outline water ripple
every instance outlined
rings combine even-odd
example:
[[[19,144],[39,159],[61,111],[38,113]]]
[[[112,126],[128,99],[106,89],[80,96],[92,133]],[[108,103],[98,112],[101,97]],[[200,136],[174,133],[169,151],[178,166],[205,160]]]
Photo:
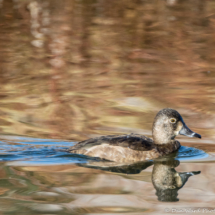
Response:
[[[83,155],[71,154],[64,150],[75,144],[74,142],[65,141],[48,139],[43,139],[23,137],[8,137],[7,135],[7,139],[0,141],[1,148],[0,151],[0,161],[6,161],[10,163],[10,165],[54,165],[61,164],[82,163],[86,163],[90,160],[95,159]],[[190,147],[182,146],[176,154],[176,158],[183,162],[190,162],[198,160],[204,161],[204,159],[207,159],[209,155],[202,150]]]

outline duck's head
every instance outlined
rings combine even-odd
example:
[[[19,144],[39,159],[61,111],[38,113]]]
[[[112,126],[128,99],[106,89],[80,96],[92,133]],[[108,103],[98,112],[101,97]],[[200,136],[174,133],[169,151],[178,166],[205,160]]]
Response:
[[[176,110],[168,108],[160,110],[155,118],[153,125],[152,134],[153,132],[153,141],[157,144],[164,144],[169,143],[179,134],[184,135],[190,137],[194,137],[201,138],[201,135],[198,134],[190,130],[186,125],[181,116]]]

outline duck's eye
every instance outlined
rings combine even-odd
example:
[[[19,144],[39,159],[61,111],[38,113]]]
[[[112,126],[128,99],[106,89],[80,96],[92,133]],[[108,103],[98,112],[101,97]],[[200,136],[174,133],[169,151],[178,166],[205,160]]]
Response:
[[[176,121],[176,119],[172,118],[170,120],[171,123],[175,123]]]

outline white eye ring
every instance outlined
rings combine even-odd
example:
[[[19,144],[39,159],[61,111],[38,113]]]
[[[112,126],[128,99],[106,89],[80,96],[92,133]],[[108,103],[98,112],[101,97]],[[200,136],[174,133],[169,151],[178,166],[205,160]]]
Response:
[[[171,118],[170,121],[172,123],[176,123],[176,119],[175,118]]]

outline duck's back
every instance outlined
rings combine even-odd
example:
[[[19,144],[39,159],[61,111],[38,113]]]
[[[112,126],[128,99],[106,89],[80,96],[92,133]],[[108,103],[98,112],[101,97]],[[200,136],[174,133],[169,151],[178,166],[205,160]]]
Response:
[[[96,157],[118,162],[134,162],[148,160],[160,156],[156,149],[152,139],[149,138],[142,135],[134,134],[128,135],[112,135],[104,136],[96,138],[89,139],[78,143],[69,149],[70,152],[80,154],[84,154],[89,156]]]

